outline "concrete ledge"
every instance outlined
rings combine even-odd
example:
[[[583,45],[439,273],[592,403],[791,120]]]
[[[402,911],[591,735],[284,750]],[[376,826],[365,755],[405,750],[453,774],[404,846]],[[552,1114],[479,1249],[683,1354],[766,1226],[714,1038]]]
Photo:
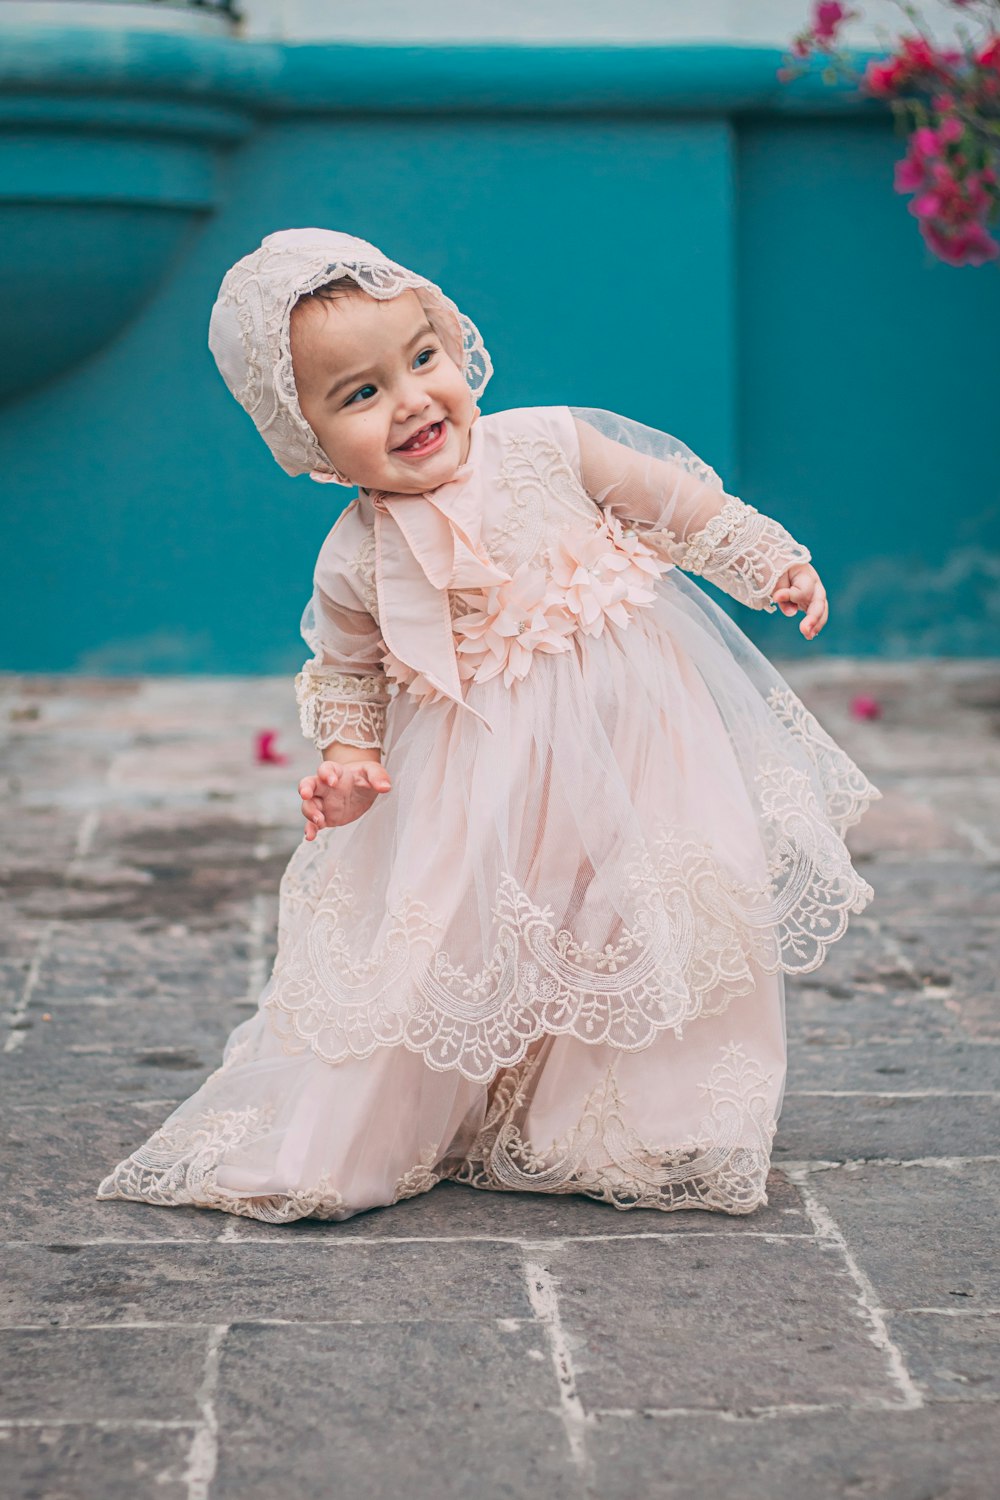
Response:
[[[264,113],[441,113],[457,109],[487,113],[544,113],[676,111],[718,113],[753,111],[822,113],[886,109],[880,102],[862,98],[851,88],[824,85],[817,67],[790,86],[776,79],[785,54],[779,48],[712,44],[591,45],[521,44],[390,45],[379,43],[282,44],[225,38],[21,26],[3,28],[0,88],[6,92],[30,90],[74,94],[139,94],[144,98],[170,96],[222,101]],[[859,52],[854,56],[859,69],[870,54]]]

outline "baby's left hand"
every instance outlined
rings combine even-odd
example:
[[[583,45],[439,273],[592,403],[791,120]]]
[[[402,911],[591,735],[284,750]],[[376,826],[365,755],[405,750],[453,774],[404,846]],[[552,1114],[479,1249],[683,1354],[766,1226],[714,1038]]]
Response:
[[[786,570],[781,576],[771,597],[785,615],[795,615],[799,607],[807,611],[799,629],[807,639],[812,639],[824,625],[829,615],[826,591],[815,569],[809,563],[799,563]]]

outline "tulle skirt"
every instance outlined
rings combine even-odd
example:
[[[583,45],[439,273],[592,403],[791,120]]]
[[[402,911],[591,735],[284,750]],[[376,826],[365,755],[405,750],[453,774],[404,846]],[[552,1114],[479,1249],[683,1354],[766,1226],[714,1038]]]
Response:
[[[600,635],[575,634],[566,654],[536,653],[523,680],[469,683],[466,699],[492,723],[494,733],[455,703],[397,696],[390,705],[383,759],[394,783],[358,821],[298,845],[281,880],[277,957],[255,1014],[230,1034],[219,1069],[101,1184],[97,1196],[212,1207],[277,1223],[305,1216],[339,1219],[419,1193],[445,1178],[486,1189],[582,1193],[615,1206],[748,1212],[767,1201],[765,1185],[786,1076],[784,974],[812,971],[875,893],[853,867],[843,834],[881,794],[819,724],[772,665],[708,595],[676,568],[655,582],[655,599],[622,626],[606,621]]]

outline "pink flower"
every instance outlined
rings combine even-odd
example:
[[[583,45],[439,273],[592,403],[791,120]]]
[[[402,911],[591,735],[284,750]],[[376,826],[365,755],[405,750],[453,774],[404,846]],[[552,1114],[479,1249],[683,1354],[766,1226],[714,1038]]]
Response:
[[[860,719],[873,719],[879,717],[881,713],[881,704],[875,697],[862,694],[856,696],[851,700],[850,709],[853,716]]]
[[[503,671],[505,686],[527,674],[535,650],[556,654],[571,649],[568,637],[577,632],[599,637],[608,620],[625,626],[636,608],[653,603],[656,595],[647,585],[671,567],[659,559],[632,530],[624,531],[617,517],[605,511],[605,520],[587,535],[560,536],[552,548],[550,571],[523,563],[510,580],[487,589],[483,608],[455,620],[460,674],[464,680],[486,681]],[[464,593],[467,602],[477,602],[483,594]]]
[[[607,619],[625,626],[636,608],[653,603],[656,596],[649,583],[669,569],[631,528],[625,529],[611,511],[604,511],[604,520],[589,533],[567,537],[564,533],[552,547],[548,569],[523,562],[510,579],[484,589],[458,591],[458,597],[473,608],[452,621],[460,680],[484,682],[503,674],[506,687],[526,676],[536,651],[555,654],[571,650],[570,637],[578,632],[593,636],[602,634]],[[387,649],[381,659],[387,678],[418,699],[438,702],[446,696]]]
[[[405,664],[387,648],[381,660],[387,678],[413,697],[421,701],[446,701],[446,695],[432,685],[424,675]]]
[[[620,521],[610,510],[605,510],[606,524],[615,546],[616,552],[624,554],[632,567],[637,569],[648,577],[655,578],[670,570],[672,565],[663,562],[648,546],[633,528],[623,528]]]
[[[912,71],[940,72],[941,57],[924,37],[902,37],[901,42],[902,56]]]
[[[848,10],[845,6],[839,3],[818,3],[815,7],[813,31],[817,40],[829,41],[834,39],[839,28],[845,20],[857,13]]]
[[[993,36],[976,56],[976,62],[980,67],[993,69],[1000,72],[1000,36]]]
[[[558,591],[553,588],[543,569],[523,562],[509,580],[490,587],[479,594],[463,592],[461,596],[469,603],[484,598],[483,608],[457,618],[454,623],[460,675],[464,680],[488,681],[503,671],[505,687],[526,676],[535,650],[553,653],[569,651],[568,637],[575,625]]]
[[[1000,245],[989,234],[984,226],[977,222],[970,222],[956,228],[925,222],[920,223],[920,231],[928,247],[945,262],[954,265],[980,265],[997,258],[1000,253]]]
[[[947,78],[951,77],[946,64],[961,55],[937,51],[922,37],[905,37],[900,40],[900,52],[883,62],[870,61],[866,66],[862,79],[869,93],[878,97],[885,97],[899,92],[921,74]]]
[[[263,730],[257,732],[255,736],[255,743],[254,758],[257,764],[277,764],[282,765],[288,762],[288,755],[278,751],[274,746],[274,742],[277,736],[277,730]]]
[[[910,213],[919,218],[932,218],[938,216],[943,210],[943,200],[940,194],[933,192],[928,192],[921,194],[912,200],[908,207]]]
[[[602,634],[606,618],[622,625],[627,624],[634,607],[652,602],[656,595],[645,586],[670,567],[659,560],[632,530],[626,533],[615,515],[606,509],[605,521],[588,536],[560,537],[553,556],[552,574],[582,632],[594,636]]]
[[[896,192],[903,194],[913,193],[922,188],[925,178],[924,166],[912,156],[909,155],[895,164],[894,175],[894,188]]]
[[[938,129],[938,136],[940,141],[951,145],[961,139],[964,133],[964,128],[960,120],[955,115],[947,115],[941,122]]]
[[[941,141],[938,133],[930,127],[920,127],[913,132],[911,139],[911,148],[915,157],[919,160],[925,161],[941,156]]]
[[[867,64],[862,78],[869,92],[876,97],[888,96],[898,91],[909,78],[909,70],[905,64],[898,59],[893,59],[887,63],[871,61]]]

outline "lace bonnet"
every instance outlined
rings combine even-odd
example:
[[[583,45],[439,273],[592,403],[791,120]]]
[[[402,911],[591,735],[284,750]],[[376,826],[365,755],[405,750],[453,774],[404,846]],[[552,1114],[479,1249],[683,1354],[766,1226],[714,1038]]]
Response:
[[[309,473],[343,483],[301,411],[295,387],[290,344],[290,316],[299,297],[346,273],[371,296],[385,300],[413,288],[444,347],[464,375],[474,397],[480,396],[494,369],[477,327],[433,282],[391,260],[370,243],[349,234],[314,227],[283,230],[265,236],[258,249],[243,257],[226,273],[210,317],[208,343],[227,387],[251,417],[277,462],[290,475]]]

